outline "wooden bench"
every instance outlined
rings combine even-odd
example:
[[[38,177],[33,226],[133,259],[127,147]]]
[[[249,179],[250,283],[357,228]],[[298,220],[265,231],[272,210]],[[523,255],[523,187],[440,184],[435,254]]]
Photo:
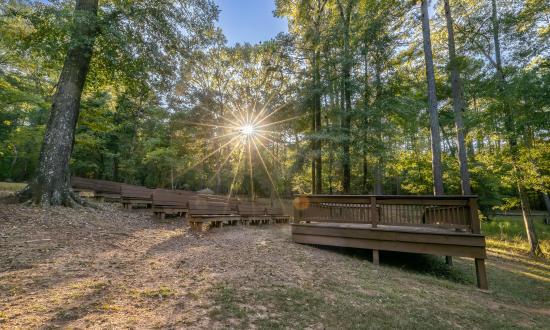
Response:
[[[152,207],[155,217],[161,219],[165,219],[166,215],[186,216],[188,210],[188,204],[190,200],[196,197],[196,193],[188,191],[178,190],[155,189],[152,194]]]
[[[235,225],[240,223],[241,218],[231,207],[228,203],[209,201],[200,197],[195,197],[194,199],[188,202],[188,209],[187,218],[190,225],[193,230],[202,231],[204,230],[204,225],[209,225],[209,227],[221,227],[224,225]]]
[[[279,223],[288,223],[290,220],[290,216],[284,214],[283,208],[279,207],[268,207],[267,210],[267,214],[271,217],[273,222],[278,224]]]
[[[95,196],[96,200],[103,202],[121,202],[121,187],[123,184],[116,182],[104,180],[95,180]]]
[[[96,186],[95,180],[86,178],[72,176],[71,179],[71,186],[73,190],[73,191],[77,193],[83,197],[93,197],[95,196]]]
[[[135,207],[143,207],[147,208],[151,207],[152,203],[152,197],[153,189],[146,188],[141,186],[122,184],[121,187],[121,202],[124,208],[130,210]]]
[[[267,207],[262,204],[254,202],[245,202],[239,201],[236,205],[237,211],[241,218],[241,223],[245,225],[256,224],[268,224],[272,222],[272,218],[267,213]]]

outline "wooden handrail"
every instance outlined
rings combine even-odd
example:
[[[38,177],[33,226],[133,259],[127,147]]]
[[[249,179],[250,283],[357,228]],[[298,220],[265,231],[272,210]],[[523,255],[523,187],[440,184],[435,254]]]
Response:
[[[379,225],[425,226],[453,228],[478,234],[480,233],[480,227],[477,208],[477,196],[441,196],[381,195],[300,195],[295,199],[294,212],[296,221],[315,222],[364,223],[370,224],[375,228]]]

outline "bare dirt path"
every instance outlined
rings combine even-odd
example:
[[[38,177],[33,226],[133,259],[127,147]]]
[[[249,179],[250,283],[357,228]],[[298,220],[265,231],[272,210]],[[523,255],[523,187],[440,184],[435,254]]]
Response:
[[[478,291],[473,285],[471,262],[457,260],[455,268],[448,270],[439,259],[431,275],[401,265],[374,267],[362,254],[291,244],[288,225],[257,227],[232,227],[217,229],[201,235],[189,232],[181,220],[155,221],[147,211],[126,212],[115,206],[103,205],[101,210],[54,208],[46,210],[16,205],[0,205],[0,328],[137,328],[347,328],[451,326],[482,328],[512,324],[518,327],[538,327],[548,320],[548,288],[546,265],[516,267],[514,260],[499,258],[489,263],[490,279],[500,281],[489,294]],[[508,293],[518,280],[526,281],[524,300]],[[536,274],[528,278],[520,272]]]

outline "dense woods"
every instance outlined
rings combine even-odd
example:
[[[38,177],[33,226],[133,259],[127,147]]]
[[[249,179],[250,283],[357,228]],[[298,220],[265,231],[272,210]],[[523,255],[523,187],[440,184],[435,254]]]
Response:
[[[479,194],[481,210],[487,217],[499,210],[522,208],[533,251],[537,250],[529,209],[544,209],[550,190],[550,6],[546,0],[416,1],[348,0],[277,0],[275,15],[288,19],[290,32],[260,44],[227,46],[222,30],[216,29],[217,7],[210,0],[182,0],[174,2],[154,1],[100,1],[92,31],[78,31],[79,13],[73,1],[38,2],[4,1],[0,6],[0,180],[27,181],[46,176],[44,165],[57,149],[67,149],[70,160],[53,157],[48,166],[58,172],[55,179],[67,185],[69,174],[144,185],[197,190],[209,188],[216,192],[265,197],[290,197],[294,193]],[[89,68],[81,94],[74,97],[78,104],[59,103],[69,59],[85,60],[89,54]],[[256,143],[246,145],[227,132],[227,123],[248,121],[248,116],[270,123]],[[50,135],[56,112],[71,110],[77,116],[66,120],[75,125],[74,138],[61,128],[53,130],[64,137]]]

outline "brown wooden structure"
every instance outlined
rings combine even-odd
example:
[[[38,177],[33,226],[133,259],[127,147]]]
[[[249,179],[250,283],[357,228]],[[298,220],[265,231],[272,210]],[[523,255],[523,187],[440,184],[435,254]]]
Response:
[[[444,256],[456,256],[469,257],[475,259],[475,264],[478,287],[482,289],[488,289],[485,265],[486,254],[485,238],[480,232],[480,224],[478,216],[477,200],[476,196],[393,196],[371,195],[356,196],[350,195],[311,195],[297,197],[294,202],[294,222],[292,226],[292,239],[297,243],[372,249],[374,263],[379,264],[379,250],[430,254]]]
[[[116,182],[104,180],[95,180],[95,198],[100,201],[111,202],[121,202],[121,188],[123,184]]]
[[[239,215],[241,215],[241,223],[245,225],[254,224],[267,224],[271,223],[272,218],[267,213],[267,207],[261,203],[244,201],[239,201],[236,205],[236,209]]]
[[[191,191],[159,189],[151,189],[140,186],[107,181],[77,177],[71,177],[71,184],[74,190],[95,198],[99,201],[110,201],[121,202],[123,207],[130,210],[137,207],[151,208],[155,217],[163,219],[168,215],[185,216],[195,229],[202,229],[205,224],[220,227],[224,225],[285,223],[289,221],[290,217],[284,214],[282,208],[268,207],[261,202],[241,201],[226,196],[210,194],[200,194]]]
[[[271,218],[273,223],[288,223],[290,219],[290,216],[286,215],[285,216],[284,210],[280,207],[268,207],[267,209],[267,213]]]
[[[123,207],[130,210],[135,207],[143,207],[147,208],[151,207],[152,203],[152,199],[153,189],[146,188],[141,186],[123,184],[120,191],[121,197],[121,202]]]
[[[188,202],[188,209],[187,218],[192,229],[200,231],[204,230],[204,225],[209,225],[215,227],[221,227],[225,224],[232,225],[238,224],[241,220],[241,216],[231,207],[229,203],[208,200],[199,196]]]
[[[87,196],[93,197],[95,193],[96,187],[96,180],[92,179],[85,178],[72,176],[71,179],[71,186],[74,192],[84,194]]]
[[[185,216],[188,211],[188,204],[190,200],[197,197],[197,194],[191,191],[177,190],[155,189],[152,194],[152,210],[156,218],[164,219],[168,215]]]

